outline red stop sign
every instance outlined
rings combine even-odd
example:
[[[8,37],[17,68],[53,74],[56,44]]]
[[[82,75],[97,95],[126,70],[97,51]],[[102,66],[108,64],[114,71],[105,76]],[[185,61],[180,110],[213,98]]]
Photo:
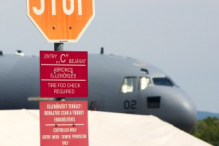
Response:
[[[27,12],[28,16],[32,21],[38,29],[49,42],[76,42],[88,26],[94,17],[94,0],[27,0]]]

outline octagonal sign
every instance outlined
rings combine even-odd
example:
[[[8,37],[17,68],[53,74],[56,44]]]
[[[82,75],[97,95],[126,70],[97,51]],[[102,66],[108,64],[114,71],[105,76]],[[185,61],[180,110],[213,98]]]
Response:
[[[27,12],[28,16],[42,34],[47,40],[49,42],[74,42],[78,41],[78,40],[86,29],[94,17],[95,14],[94,9],[94,0],[27,0]]]

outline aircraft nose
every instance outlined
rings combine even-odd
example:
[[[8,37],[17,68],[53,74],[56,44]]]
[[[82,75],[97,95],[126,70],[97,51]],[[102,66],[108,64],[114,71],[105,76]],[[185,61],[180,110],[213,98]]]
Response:
[[[189,96],[185,92],[181,90],[181,91],[172,95],[173,96],[172,99],[172,101],[174,97],[175,101],[175,104],[179,106],[178,107],[174,114],[177,116],[175,117],[177,118],[173,119],[175,123],[175,126],[180,127],[185,131],[190,132],[194,126],[197,119],[197,111],[195,106],[193,102]],[[177,114],[179,115],[176,115]]]
[[[174,87],[170,88],[160,88],[157,90],[157,88],[153,91],[158,91],[160,92],[153,92],[157,95],[162,95],[158,97],[160,98],[160,99],[159,103],[160,101],[159,111],[158,108],[149,108],[149,106],[147,110],[149,113],[147,114],[152,114],[168,122],[184,131],[189,132],[191,131],[196,121],[197,116],[197,112],[194,104],[190,97],[189,97],[187,93],[186,93],[182,90],[179,88]],[[154,96],[150,97],[153,98],[153,97]],[[149,99],[149,97],[146,98]],[[149,100],[146,101],[149,102]]]

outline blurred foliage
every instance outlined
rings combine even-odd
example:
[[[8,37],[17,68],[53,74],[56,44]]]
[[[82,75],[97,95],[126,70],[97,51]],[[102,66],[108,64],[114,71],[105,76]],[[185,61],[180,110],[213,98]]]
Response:
[[[194,128],[191,133],[191,134],[200,139],[202,139],[202,140],[207,142],[215,146],[219,146],[219,119],[215,117],[208,117],[208,118],[201,120],[197,121]]]

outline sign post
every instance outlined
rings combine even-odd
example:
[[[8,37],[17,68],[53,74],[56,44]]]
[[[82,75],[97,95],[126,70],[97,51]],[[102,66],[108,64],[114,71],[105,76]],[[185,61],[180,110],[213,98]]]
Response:
[[[80,101],[64,102],[65,97],[88,97],[88,69],[87,64],[88,61],[87,52],[69,52],[63,51],[64,42],[77,42],[93,19],[95,14],[94,9],[94,0],[27,0],[27,15],[48,42],[54,42],[54,51],[40,51],[40,91],[41,97],[57,97],[56,102],[40,102],[40,132],[41,146],[46,146],[50,145],[57,146],[73,145],[88,146],[88,140],[87,101]]]
[[[54,43],[54,51],[63,51],[64,49],[64,44],[62,43]],[[64,96],[63,98],[56,98],[56,101],[65,101],[65,100]]]

